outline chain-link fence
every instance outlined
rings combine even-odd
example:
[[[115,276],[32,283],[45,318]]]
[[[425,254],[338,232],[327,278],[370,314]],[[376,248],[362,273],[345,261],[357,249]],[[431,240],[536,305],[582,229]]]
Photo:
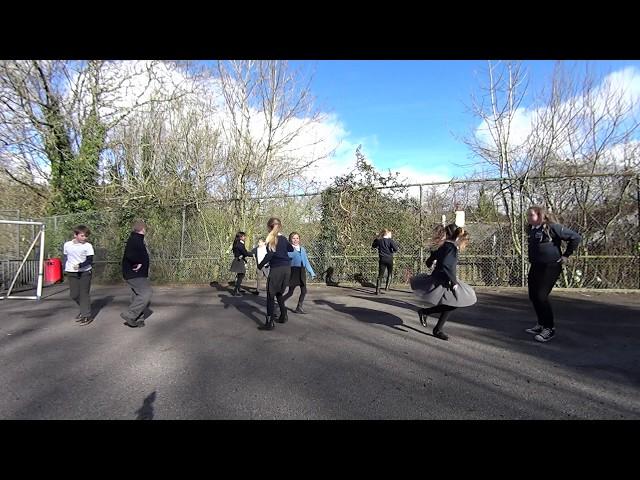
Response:
[[[426,269],[423,261],[430,255],[428,240],[435,225],[442,222],[443,214],[450,223],[455,210],[464,210],[471,239],[469,247],[459,256],[459,276],[472,285],[501,286],[525,286],[527,270],[526,209],[533,204],[544,204],[551,207],[561,223],[579,232],[584,239],[559,281],[558,286],[596,288],[640,288],[640,230],[638,223],[640,188],[637,176],[620,174],[513,179],[474,180],[351,190],[327,190],[318,193],[276,198],[234,200],[143,211],[138,213],[149,225],[146,240],[152,259],[150,274],[152,281],[164,283],[190,283],[227,282],[235,276],[229,270],[232,258],[231,246],[236,230],[246,231],[248,248],[267,236],[266,221],[272,215],[281,219],[285,233],[298,232],[320,281],[355,282],[370,286],[375,283],[378,267],[377,254],[370,245],[381,228],[390,228],[401,249],[395,257],[393,283],[407,284],[411,276]],[[73,225],[87,224],[92,231],[90,239],[95,249],[94,281],[104,283],[120,281],[122,253],[133,218],[127,218],[119,209],[44,218],[47,234],[46,257],[60,257],[63,242],[71,238]],[[255,262],[249,259],[246,280],[255,279]],[[11,236],[3,241],[3,252],[10,252]]]

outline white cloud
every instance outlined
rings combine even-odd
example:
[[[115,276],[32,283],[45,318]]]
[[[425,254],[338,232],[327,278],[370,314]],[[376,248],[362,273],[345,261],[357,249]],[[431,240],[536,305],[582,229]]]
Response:
[[[355,152],[358,144],[349,140],[349,133],[335,115],[327,115],[324,120],[315,126],[315,135],[325,139],[321,152],[315,152],[315,147],[310,147],[310,154],[317,153],[321,153],[321,155],[317,155],[318,160],[302,172],[307,179],[316,183],[320,189],[321,188],[329,185],[336,176],[340,176],[345,174],[352,170],[355,166],[356,161]]]
[[[640,112],[640,69],[630,66],[605,76],[599,85],[593,89],[592,96],[589,102],[594,107],[596,115],[606,116],[607,108],[611,107],[612,98],[618,98],[624,106],[630,108],[632,113]],[[540,108],[532,108],[520,107],[515,111],[511,122],[509,134],[509,147],[514,148],[523,144],[531,133],[534,125],[535,119],[548,114],[546,107]],[[493,146],[494,142],[484,121],[481,121],[476,130],[476,135],[479,140],[487,145]],[[577,96],[566,100],[558,109],[568,109],[572,103],[574,112],[580,108],[587,100]],[[614,145],[609,155],[621,161],[620,155],[626,150],[620,145]],[[560,145],[563,154],[568,155],[570,149],[565,145]],[[505,126],[507,125],[506,117],[503,121]]]
[[[449,181],[451,177],[446,169],[439,172],[438,171],[426,172],[417,170],[412,167],[402,167],[390,169],[393,172],[399,172],[399,176],[403,183],[425,183]]]

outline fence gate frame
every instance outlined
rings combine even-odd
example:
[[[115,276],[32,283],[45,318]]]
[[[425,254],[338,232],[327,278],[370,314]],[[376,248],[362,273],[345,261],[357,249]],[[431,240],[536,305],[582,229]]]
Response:
[[[0,220],[0,224],[25,225],[39,226],[40,228],[34,238],[14,276],[5,296],[0,296],[0,300],[7,299],[27,299],[40,301],[42,293],[44,270],[45,231],[45,223],[41,222],[25,221]],[[38,240],[40,240],[38,266],[38,278],[35,296],[29,296],[11,295],[15,283],[27,260]]]

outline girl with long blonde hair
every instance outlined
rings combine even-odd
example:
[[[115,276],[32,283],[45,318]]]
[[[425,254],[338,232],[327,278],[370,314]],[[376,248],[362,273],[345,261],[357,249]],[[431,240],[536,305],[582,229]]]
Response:
[[[270,266],[267,282],[267,306],[266,321],[264,329],[270,330],[275,327],[273,314],[276,299],[280,309],[279,323],[285,323],[288,318],[283,295],[289,284],[291,271],[290,265],[291,261],[288,252],[293,252],[294,248],[285,237],[281,234],[282,226],[280,219],[273,217],[267,222],[268,234],[266,238],[267,248],[267,253],[258,265],[258,269],[262,269],[266,264]]]

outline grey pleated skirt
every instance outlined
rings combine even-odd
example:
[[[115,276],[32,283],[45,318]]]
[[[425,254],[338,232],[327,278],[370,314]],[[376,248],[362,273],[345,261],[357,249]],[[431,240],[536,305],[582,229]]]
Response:
[[[440,279],[427,274],[418,274],[410,280],[411,287],[415,294],[421,302],[432,305],[447,305],[455,307],[467,307],[477,303],[477,298],[475,292],[472,287],[462,281],[458,280],[458,287],[455,291],[444,285]]]
[[[246,265],[244,261],[236,258],[234,258],[231,264],[230,271],[236,273],[240,273],[245,274],[246,272]]]
[[[271,267],[268,278],[268,285],[267,289],[269,294],[274,295],[278,293],[284,293],[289,285],[290,281],[291,270],[290,266],[286,265],[286,266]]]

